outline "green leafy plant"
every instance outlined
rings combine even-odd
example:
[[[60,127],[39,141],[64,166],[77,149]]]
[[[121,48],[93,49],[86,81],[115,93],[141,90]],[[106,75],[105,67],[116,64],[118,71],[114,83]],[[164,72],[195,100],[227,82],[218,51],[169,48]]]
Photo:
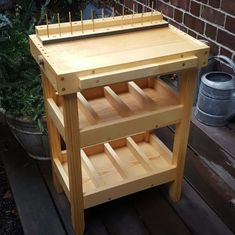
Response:
[[[9,114],[18,117],[23,117],[40,122],[40,120],[44,113],[44,109],[42,91],[39,75],[38,65],[36,64],[31,56],[28,41],[28,36],[34,28],[34,25],[36,21],[35,16],[35,9],[34,1],[28,1],[27,5],[25,0],[25,6],[18,5],[14,16],[0,14],[0,106]]]
[[[21,118],[24,117],[38,122],[40,128],[42,125],[41,119],[44,114],[44,108],[42,90],[38,66],[31,56],[29,46],[28,35],[34,33],[34,26],[45,23],[45,14],[47,13],[52,23],[53,17],[59,11],[63,20],[68,16],[68,10],[74,11],[74,16],[80,12],[79,9],[85,4],[85,0],[80,1],[70,0],[46,0],[42,1],[28,0],[18,0],[14,9],[10,9],[4,14],[0,14],[0,108],[2,108],[10,115]]]

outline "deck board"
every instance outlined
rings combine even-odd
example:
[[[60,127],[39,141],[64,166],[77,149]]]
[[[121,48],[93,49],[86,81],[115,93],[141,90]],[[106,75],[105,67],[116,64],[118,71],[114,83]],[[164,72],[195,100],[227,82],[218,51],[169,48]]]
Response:
[[[233,235],[233,233],[222,221],[216,214],[205,202],[195,190],[191,186],[185,179],[183,183],[183,188],[182,197],[180,201],[176,203],[170,203],[180,217],[188,227],[192,233],[192,234],[197,235],[206,235],[210,234],[217,235]],[[164,192],[166,193],[166,189]]]
[[[100,210],[99,210],[105,225],[110,235],[143,235],[150,235],[150,234],[145,226],[142,222],[138,215],[136,213],[132,205],[131,204],[130,197],[125,197],[125,198],[100,206]]]
[[[196,234],[205,235],[209,234],[228,235],[233,234],[226,225],[233,229],[234,210],[226,197],[228,191],[224,192],[226,184],[222,183],[220,177],[211,173],[211,169],[206,165],[202,161],[194,151],[188,147],[186,166],[184,185],[181,202],[175,203],[171,203],[167,198],[164,192],[166,186],[157,187],[140,192],[85,210],[85,214],[86,226],[85,235],[128,235],[191,234]],[[73,235],[70,212],[70,205],[65,195],[56,193],[53,187],[49,162],[41,162],[30,159],[24,151],[14,142],[8,141],[6,146],[3,140],[5,135],[9,141],[8,130],[3,131],[0,125],[1,133],[0,137],[1,149],[0,153],[3,157],[6,169],[22,223],[25,234],[53,234],[62,234]],[[171,145],[173,133],[168,127],[160,130],[162,139]]]
[[[227,226],[235,233],[235,225],[234,221],[235,215],[233,200],[235,197],[235,191],[232,189],[233,185],[232,183],[234,178],[232,176],[227,179],[220,175],[229,175],[235,172],[233,168],[229,163],[233,158],[218,144],[215,142],[207,135],[198,128],[196,124],[192,122],[189,139],[189,146],[187,150],[187,153],[185,169],[185,177],[207,203],[216,213]],[[173,128],[166,128],[158,129],[157,132],[158,137],[170,148],[172,147],[174,133]]]
[[[133,198],[134,205],[138,214],[142,218],[143,222],[148,229],[151,234],[162,235],[169,234],[180,235],[185,234],[183,235],[188,235],[192,234],[190,231],[178,215],[164,198],[160,192],[158,187],[153,189],[144,191],[137,194]]]
[[[65,231],[57,214],[57,212],[46,186],[38,170],[35,160],[30,159],[20,147],[16,148],[12,147],[6,151],[0,151],[1,156],[3,160],[4,165],[10,184],[14,197],[18,212],[21,222],[23,229],[25,235],[38,235],[42,234],[47,235],[55,234],[66,235],[66,231]]]

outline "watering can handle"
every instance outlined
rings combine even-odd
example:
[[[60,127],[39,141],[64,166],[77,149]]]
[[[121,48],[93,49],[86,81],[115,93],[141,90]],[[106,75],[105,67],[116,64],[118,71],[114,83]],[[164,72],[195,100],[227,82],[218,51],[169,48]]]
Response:
[[[235,73],[235,65],[234,61],[233,61],[229,58],[225,56],[221,55],[216,55],[218,56],[214,56],[209,59],[214,59],[220,62],[222,61],[223,62],[227,65],[232,68],[234,75]]]

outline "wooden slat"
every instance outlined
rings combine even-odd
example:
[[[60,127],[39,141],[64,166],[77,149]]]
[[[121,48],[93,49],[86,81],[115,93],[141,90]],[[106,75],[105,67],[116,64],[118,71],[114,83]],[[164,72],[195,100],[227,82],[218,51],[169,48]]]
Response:
[[[48,112],[50,116],[51,119],[53,120],[54,124],[62,137],[65,141],[64,126],[64,120],[63,115],[59,108],[56,104],[52,98],[48,98],[47,100],[48,108]]]
[[[106,71],[95,74],[83,75],[79,75],[79,85],[81,89],[85,89],[98,86],[96,81],[99,81],[99,86],[107,85],[110,84],[110,81],[117,82],[121,82],[133,80],[141,78],[148,76],[154,76],[177,71],[184,69],[194,68],[198,66],[198,57],[194,56],[189,56],[184,58],[170,58],[164,61],[151,62],[150,64],[138,65],[134,66],[129,65],[129,68],[118,69],[113,66],[114,68],[106,72]],[[71,85],[70,91],[74,90],[77,88]],[[69,91],[60,91],[61,94],[65,94]],[[73,81],[73,83],[77,83],[77,81]],[[63,76],[68,76],[67,74]]]
[[[68,176],[63,167],[61,163],[58,159],[53,159],[53,163],[55,172],[61,185],[62,186],[65,193],[68,199],[69,200],[70,200],[69,185],[69,180]]]
[[[104,146],[105,152],[108,156],[110,160],[118,172],[121,176],[121,177],[125,179],[126,177],[127,179],[127,176],[125,172],[123,164],[121,160],[114,150],[109,143],[105,143]]]
[[[156,150],[169,164],[173,164],[173,163],[172,159],[173,161],[172,153],[157,137],[154,134],[150,135],[150,142],[151,144]]]
[[[82,147],[95,144],[102,142],[107,142],[107,141],[119,138],[123,136],[127,136],[147,130],[153,129],[157,127],[161,127],[177,123],[180,121],[182,113],[183,105],[174,105],[176,106],[169,107],[154,111],[150,114],[151,113],[146,113],[134,116],[122,118],[123,119],[112,121],[113,122],[102,123],[86,128],[80,130],[81,144]]]
[[[49,80],[49,79],[44,72],[42,68],[41,70],[41,74],[43,90],[45,108],[47,116],[47,122],[48,134],[50,142],[50,147],[51,157],[54,159],[60,159],[61,146],[61,142],[59,132],[60,130],[63,134],[63,127],[59,126],[57,128],[56,124],[60,125],[60,121],[56,122],[57,118],[57,114],[60,112],[57,112],[53,113],[54,109],[51,109],[51,108],[47,101],[49,98],[55,105],[54,99],[56,99],[56,92]],[[56,191],[58,192],[62,192],[63,190],[54,171],[53,167],[53,163],[52,165],[52,173],[54,186]],[[56,104],[55,107],[57,107]]]
[[[80,92],[77,93],[78,103],[79,107],[83,113],[84,113],[88,120],[91,124],[97,123],[98,119],[99,121],[99,117],[98,115],[89,103],[85,98]]]
[[[131,114],[131,110],[129,108],[120,98],[109,86],[105,86],[107,87],[104,87],[104,93],[106,98],[114,108],[120,115],[125,117],[126,116],[130,116]]]
[[[151,163],[148,158],[145,154],[139,147],[131,137],[127,137],[126,140],[127,138],[127,145],[129,149],[130,149],[133,154],[138,160],[142,165],[146,171],[152,171],[153,169],[152,165],[151,164]]]
[[[84,151],[84,150],[81,149],[81,156],[83,165],[85,169],[92,181],[96,187],[101,187],[99,186],[103,185],[103,182],[102,182],[100,177],[91,161],[89,159]]]
[[[137,84],[132,81],[130,82],[128,82],[128,87],[130,92],[138,101],[144,108],[152,110],[156,105],[154,101],[144,93],[144,92]]]
[[[86,208],[87,208],[118,198],[149,188],[162,184],[173,181],[175,178],[176,171],[175,167],[171,167],[173,168],[168,168],[159,172],[160,171],[152,171],[143,176],[143,175],[130,179],[125,179],[112,185],[112,187],[107,187],[94,189],[93,191],[87,192],[84,196],[85,209]]]
[[[158,93],[160,97],[167,97],[177,101],[179,100],[179,95],[177,91],[178,90],[176,90],[171,87],[165,82],[160,79],[157,79],[157,82],[154,83],[153,88]]]

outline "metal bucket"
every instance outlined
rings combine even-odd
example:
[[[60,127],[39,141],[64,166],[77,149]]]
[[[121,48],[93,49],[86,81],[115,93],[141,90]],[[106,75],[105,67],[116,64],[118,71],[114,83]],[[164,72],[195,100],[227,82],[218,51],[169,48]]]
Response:
[[[48,136],[40,131],[39,132],[38,127],[36,123],[28,120],[18,119],[14,117],[7,115],[6,118],[8,124],[13,134],[21,145],[26,151],[29,155],[31,157],[37,160],[51,160],[50,156],[49,145]]]
[[[227,124],[230,118],[232,118],[235,114],[235,76],[224,72],[210,72],[202,75],[201,81],[195,113],[196,118],[201,122],[207,125],[214,126],[223,126]],[[227,57],[223,56],[216,56],[212,58],[224,62],[232,68],[235,75],[235,63]]]

